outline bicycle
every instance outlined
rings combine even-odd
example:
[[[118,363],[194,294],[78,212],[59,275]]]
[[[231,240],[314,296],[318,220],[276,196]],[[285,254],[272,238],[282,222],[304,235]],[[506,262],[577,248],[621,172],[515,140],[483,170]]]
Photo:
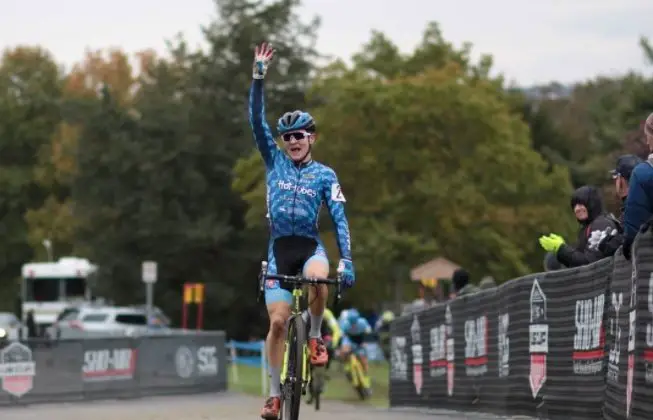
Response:
[[[307,335],[306,324],[302,316],[300,301],[303,295],[302,286],[307,285],[318,285],[323,284],[336,286],[335,305],[341,299],[341,276],[339,272],[336,279],[325,279],[311,278],[299,275],[292,276],[267,273],[268,262],[263,261],[261,265],[261,273],[259,279],[259,298],[264,293],[265,281],[269,279],[283,281],[292,286],[293,302],[291,306],[291,313],[288,323],[288,328],[281,374],[281,401],[280,420],[298,420],[301,400],[302,395],[306,395],[307,387],[311,380],[312,369],[310,369],[309,351],[307,344]]]
[[[348,380],[352,385],[356,391],[360,399],[364,400],[371,395],[371,380],[369,376],[365,371],[358,355],[353,351],[347,356],[346,365],[346,375]]]

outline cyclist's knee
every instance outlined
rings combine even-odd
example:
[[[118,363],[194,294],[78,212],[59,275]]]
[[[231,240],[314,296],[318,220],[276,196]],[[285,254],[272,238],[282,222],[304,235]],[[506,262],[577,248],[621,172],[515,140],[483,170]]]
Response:
[[[270,332],[272,336],[277,338],[282,337],[285,333],[286,324],[290,314],[289,306],[288,308],[286,304],[278,304],[274,305],[270,305],[268,309],[270,321]]]
[[[303,274],[308,277],[327,278],[329,273],[329,265],[328,260],[323,256],[319,255],[315,255],[308,259],[304,265]],[[326,287],[325,285],[322,286]]]

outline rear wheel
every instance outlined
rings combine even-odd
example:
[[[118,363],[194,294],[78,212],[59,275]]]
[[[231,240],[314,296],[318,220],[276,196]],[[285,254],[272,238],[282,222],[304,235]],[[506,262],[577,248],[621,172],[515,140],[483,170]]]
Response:
[[[304,330],[304,324],[300,315],[292,318],[288,328],[288,334],[287,375],[282,391],[283,397],[281,410],[282,420],[298,420],[302,391],[303,372],[302,372],[304,360],[303,347],[306,340],[306,334]]]
[[[324,380],[323,373],[321,368],[313,369],[311,384],[312,397],[316,411],[320,409],[320,397],[323,390],[324,384]]]

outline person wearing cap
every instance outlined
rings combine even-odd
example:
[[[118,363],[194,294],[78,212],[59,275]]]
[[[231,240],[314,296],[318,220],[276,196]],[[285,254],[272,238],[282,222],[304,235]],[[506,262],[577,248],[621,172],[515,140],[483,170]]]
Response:
[[[637,165],[644,161],[638,157],[631,154],[620,156],[617,160],[615,169],[611,171],[611,175],[615,182],[615,191],[622,204],[620,214],[618,221],[618,227],[611,232],[606,237],[599,245],[599,250],[606,255],[613,255],[624,242],[623,230],[625,209],[625,205],[628,194],[629,183],[632,172]]]
[[[629,184],[623,220],[624,220],[624,237],[623,252],[625,257],[630,259],[631,249],[632,244],[640,228],[647,229],[650,224],[653,213],[653,155],[649,155],[648,160],[637,165],[632,171]],[[644,126],[644,131],[649,151],[653,153],[653,113],[651,113],[646,120]]]

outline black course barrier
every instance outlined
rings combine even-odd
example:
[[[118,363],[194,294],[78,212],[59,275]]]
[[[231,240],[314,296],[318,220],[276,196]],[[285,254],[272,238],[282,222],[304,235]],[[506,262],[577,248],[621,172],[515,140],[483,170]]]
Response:
[[[0,351],[0,405],[112,398],[132,398],[150,395],[192,393],[211,391],[222,391],[227,389],[227,362],[224,333],[220,331],[151,336],[108,338],[91,338],[83,340],[34,341],[6,343]]]
[[[641,420],[653,418],[653,234],[649,231],[638,236],[633,247],[633,258],[628,262],[619,251],[615,257],[577,268],[530,275],[510,281],[496,288],[461,297],[397,319],[391,324],[390,407],[409,407],[489,412],[497,414],[524,415],[547,419],[578,419]]]

